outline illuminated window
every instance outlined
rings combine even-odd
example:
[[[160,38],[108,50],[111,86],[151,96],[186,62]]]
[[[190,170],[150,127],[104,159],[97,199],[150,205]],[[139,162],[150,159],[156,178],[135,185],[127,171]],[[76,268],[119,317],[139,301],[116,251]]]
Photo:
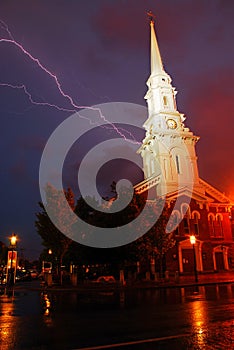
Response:
[[[166,96],[163,96],[163,102],[164,106],[167,106],[168,105],[168,101]]]

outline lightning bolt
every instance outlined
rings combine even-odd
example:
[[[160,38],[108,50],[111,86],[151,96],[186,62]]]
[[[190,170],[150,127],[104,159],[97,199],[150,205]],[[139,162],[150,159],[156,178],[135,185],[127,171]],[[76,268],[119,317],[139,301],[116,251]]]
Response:
[[[25,85],[24,84],[20,85],[15,85],[7,83],[0,83],[0,86],[24,91],[24,92],[27,96],[30,102],[35,105],[41,106],[45,106],[54,108],[60,111],[69,112],[76,112],[76,110],[74,109],[69,109],[58,106],[57,105],[46,102],[41,102],[35,101],[30,93],[27,89]]]
[[[14,38],[11,33],[7,25],[4,21],[0,20],[0,27],[7,32],[8,35],[11,40],[14,40]]]
[[[11,33],[8,27],[4,22],[0,20],[0,24],[1,28],[7,32],[10,39],[2,38],[0,39],[0,43],[4,43],[12,45],[19,49],[19,50],[33,62],[52,79],[55,83],[60,94],[67,100],[68,100],[73,109],[68,109],[60,107],[56,105],[45,102],[38,102],[33,99],[32,96],[27,89],[25,85],[13,85],[5,83],[0,83],[1,86],[7,86],[15,89],[19,89],[23,90],[28,97],[31,103],[38,105],[49,106],[61,111],[77,111],[81,109],[88,109],[93,111],[97,111],[99,116],[101,120],[110,125],[110,129],[112,129],[118,134],[125,140],[131,143],[136,144],[140,144],[130,132],[126,130],[122,128],[117,128],[116,125],[107,120],[100,109],[96,107],[87,106],[83,105],[77,105],[71,96],[66,93],[63,89],[60,82],[55,73],[53,73],[41,63],[39,59],[35,57],[18,42],[14,38]],[[130,139],[124,135],[127,134],[132,138]],[[81,118],[82,116],[78,113]],[[82,118],[89,119],[84,117]],[[122,131],[124,130],[124,133]]]
[[[89,118],[84,116],[74,109],[70,109],[58,106],[58,105],[53,104],[46,102],[41,102],[35,101],[30,93],[24,84],[20,85],[15,85],[7,83],[0,83],[0,86],[24,91],[28,98],[31,103],[38,106],[45,106],[57,109],[57,110],[65,112],[74,112],[78,113],[79,117],[88,121],[89,121],[90,125],[97,125],[103,128],[108,130],[113,131],[113,130],[112,126],[108,127],[107,125],[100,125],[96,122],[92,122]],[[123,128],[119,127],[118,130],[123,132],[133,138],[132,140],[130,139],[126,139],[127,141],[132,142],[134,141],[136,144],[140,144],[139,142],[135,140],[134,136],[127,130]],[[112,125],[112,123],[108,122],[109,123]]]

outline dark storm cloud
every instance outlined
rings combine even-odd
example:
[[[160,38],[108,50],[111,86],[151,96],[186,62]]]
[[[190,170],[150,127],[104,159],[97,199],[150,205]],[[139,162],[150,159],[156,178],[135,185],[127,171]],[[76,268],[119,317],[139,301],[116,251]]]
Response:
[[[106,3],[99,8],[98,14],[94,16],[93,21],[93,26],[94,30],[98,33],[103,45],[112,49],[118,50],[119,46],[126,49],[126,47],[135,48],[141,46],[145,46],[144,35],[144,31],[138,29],[140,28],[139,23],[136,26],[136,18],[140,19],[140,23],[146,22],[146,10],[143,4],[140,4],[140,6],[133,6],[133,2],[131,0],[129,3],[125,3],[123,7],[120,7],[118,3],[114,2],[110,3]]]
[[[25,162],[19,161],[21,162],[16,163],[15,165],[11,167],[9,172],[13,177],[14,181],[17,181],[17,183],[20,183],[22,180],[25,181],[25,177],[27,176],[27,168]]]
[[[29,135],[25,138],[19,138],[18,142],[18,146],[27,151],[28,150],[33,151],[31,150],[37,151],[41,153],[43,151],[46,141],[47,140],[38,136],[34,137],[33,137]]]

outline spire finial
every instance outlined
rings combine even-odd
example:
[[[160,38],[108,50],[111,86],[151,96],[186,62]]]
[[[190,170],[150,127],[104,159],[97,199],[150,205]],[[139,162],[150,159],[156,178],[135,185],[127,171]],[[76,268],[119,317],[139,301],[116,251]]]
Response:
[[[150,9],[148,12],[147,10],[147,15],[150,21],[150,23],[154,23],[154,20],[156,17],[152,12]]]
[[[152,12],[153,11],[149,11],[148,10],[147,15],[150,21],[150,25],[151,29],[150,28],[151,34],[151,75],[161,73],[164,71],[160,53],[157,41],[154,25],[154,21],[156,17]]]

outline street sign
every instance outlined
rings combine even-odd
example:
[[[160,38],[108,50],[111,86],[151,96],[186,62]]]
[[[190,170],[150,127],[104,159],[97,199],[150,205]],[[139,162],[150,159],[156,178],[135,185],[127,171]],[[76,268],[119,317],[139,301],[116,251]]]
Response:
[[[12,250],[8,251],[8,262],[7,266],[9,270],[11,268],[15,269],[17,265],[17,251],[13,251]]]

